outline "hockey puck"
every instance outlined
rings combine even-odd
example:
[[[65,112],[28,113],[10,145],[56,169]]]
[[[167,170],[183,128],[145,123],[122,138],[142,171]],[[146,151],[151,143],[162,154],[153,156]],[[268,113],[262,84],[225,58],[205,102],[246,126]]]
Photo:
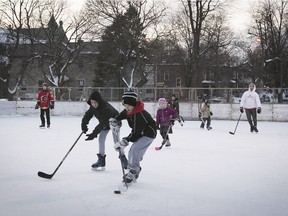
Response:
[[[114,193],[117,194],[121,194],[121,191],[119,190],[115,190]]]

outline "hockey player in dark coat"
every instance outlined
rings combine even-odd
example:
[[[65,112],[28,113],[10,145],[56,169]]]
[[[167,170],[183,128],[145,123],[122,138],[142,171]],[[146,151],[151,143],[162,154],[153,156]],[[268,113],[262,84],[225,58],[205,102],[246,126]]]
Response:
[[[103,99],[98,91],[94,91],[90,96],[89,100],[87,102],[90,106],[90,107],[83,116],[81,126],[83,133],[86,133],[88,130],[88,125],[93,116],[97,118],[98,124],[94,129],[92,133],[85,135],[87,136],[86,141],[92,140],[99,136],[98,142],[99,140],[99,146],[98,161],[92,165],[92,170],[96,171],[98,168],[105,169],[106,162],[105,145],[106,138],[108,133],[110,129],[109,124],[109,119],[116,117],[119,113],[113,106]],[[121,159],[127,165],[127,158],[123,154]],[[118,142],[113,135],[114,143]]]
[[[122,103],[125,108],[114,120],[119,121],[126,119],[130,128],[132,129],[130,134],[126,137],[122,138],[122,140],[114,144],[115,149],[123,149],[127,146],[129,142],[132,142],[129,152],[128,157],[128,164],[129,172],[125,176],[127,183],[130,183],[138,178],[141,170],[140,164],[146,151],[156,137],[157,134],[156,123],[152,117],[144,108],[144,103],[137,100],[137,93],[130,91],[124,93],[122,97]]]

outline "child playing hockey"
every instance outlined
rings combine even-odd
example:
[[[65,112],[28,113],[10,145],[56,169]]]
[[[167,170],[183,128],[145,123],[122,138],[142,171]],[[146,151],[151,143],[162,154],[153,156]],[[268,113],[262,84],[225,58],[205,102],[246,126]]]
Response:
[[[203,129],[205,125],[206,121],[207,123],[206,127],[208,131],[209,130],[210,130],[213,128],[209,125],[211,125],[211,117],[213,114],[210,108],[210,101],[209,99],[205,99],[203,105],[202,103],[201,111],[199,115],[199,117],[200,117],[202,121],[200,127],[201,128]]]
[[[174,122],[174,121],[178,116],[178,114],[176,110],[171,108],[170,106],[167,106],[167,102],[165,98],[160,98],[158,101],[159,109],[157,110],[156,117],[156,124],[159,129],[160,129],[160,133],[163,139],[162,147],[165,144],[166,147],[171,146],[171,142],[170,142],[168,133],[172,134],[172,126]]]
[[[37,104],[35,105],[35,109],[38,109],[40,106],[40,115],[41,125],[38,127],[42,128],[45,128],[45,115],[46,113],[47,127],[48,129],[50,126],[50,109],[54,109],[54,99],[53,95],[50,91],[47,83],[43,83],[42,85],[42,89],[38,94],[37,100]]]
[[[90,141],[99,136],[98,143],[99,141],[99,152],[97,155],[98,159],[96,163],[91,166],[93,171],[101,170],[105,169],[106,162],[105,145],[106,138],[108,133],[110,129],[109,124],[109,119],[114,117],[118,115],[119,113],[113,106],[103,99],[98,91],[94,91],[90,96],[89,100],[87,102],[90,106],[89,108],[83,116],[81,126],[83,133],[86,133],[88,130],[87,124],[88,125],[93,116],[97,118],[98,124],[94,129],[92,133],[85,135],[87,136],[86,141]],[[127,167],[127,159],[123,153],[120,159],[122,160],[125,168]],[[113,136],[114,142],[118,141],[115,136]]]
[[[132,142],[128,155],[128,164],[129,172],[123,176],[124,181],[129,184],[130,183],[135,182],[138,177],[141,170],[140,163],[143,159],[144,154],[155,138],[157,134],[156,124],[154,120],[150,114],[144,109],[144,103],[137,100],[137,95],[134,91],[129,91],[124,93],[122,97],[122,103],[125,108],[115,119],[115,121],[120,121],[126,119],[130,128],[132,129],[130,134],[122,139],[121,141],[115,143],[114,147],[117,151],[122,150],[131,142]]]

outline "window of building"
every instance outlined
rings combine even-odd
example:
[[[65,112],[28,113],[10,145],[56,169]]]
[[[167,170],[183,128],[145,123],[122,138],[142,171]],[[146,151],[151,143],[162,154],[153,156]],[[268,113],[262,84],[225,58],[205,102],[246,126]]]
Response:
[[[176,87],[181,87],[181,78],[176,78]]]
[[[78,83],[79,91],[83,91],[85,84],[85,80],[83,79],[79,80],[78,79]]]
[[[169,73],[168,72],[164,72],[164,80],[169,80]]]
[[[24,79],[21,81],[20,90],[22,91],[26,91],[27,90],[26,86],[27,88],[28,82],[26,79]]]

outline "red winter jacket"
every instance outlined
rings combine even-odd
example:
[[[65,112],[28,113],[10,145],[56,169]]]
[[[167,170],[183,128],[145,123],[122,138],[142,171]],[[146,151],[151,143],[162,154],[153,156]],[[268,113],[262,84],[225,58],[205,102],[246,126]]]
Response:
[[[51,104],[52,106],[54,102],[54,98],[52,94],[49,90],[43,90],[38,93],[37,102],[40,103],[40,105],[39,103],[41,109],[48,109]]]

